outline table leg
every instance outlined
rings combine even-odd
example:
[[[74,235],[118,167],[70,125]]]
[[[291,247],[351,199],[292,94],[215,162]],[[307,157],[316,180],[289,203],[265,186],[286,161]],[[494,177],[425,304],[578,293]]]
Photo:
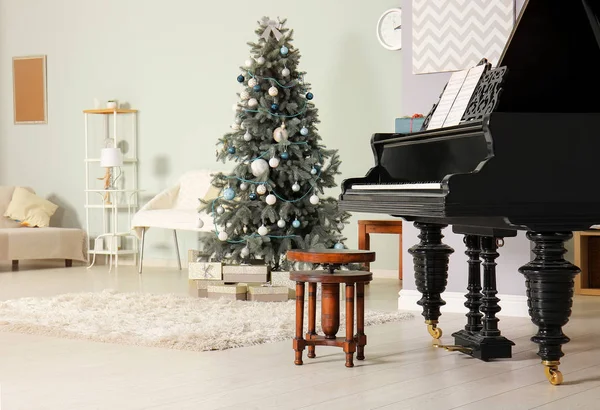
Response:
[[[364,360],[364,347],[367,343],[367,339],[364,333],[364,282],[360,282],[356,284],[356,310],[357,332],[355,336],[356,345],[357,353],[357,360]]]
[[[368,232],[367,234],[367,226],[364,224],[359,224],[358,241],[358,249],[361,250],[370,250],[370,237]],[[370,271],[370,264],[371,263],[367,262],[363,265],[365,265],[367,271]]]
[[[354,284],[346,284],[346,337],[343,348],[346,355],[346,360],[345,367],[353,367],[353,355],[356,350],[356,345],[353,334],[354,334]]]
[[[317,283],[308,283],[308,331],[306,334],[306,340],[312,340],[317,335],[316,330],[316,293]],[[308,358],[314,358],[316,357],[314,345],[308,345]]]
[[[293,342],[293,347],[295,351],[295,358],[294,363],[297,365],[302,365],[302,353],[306,344],[306,342],[303,338],[302,334],[303,330],[304,299],[304,291],[305,289],[304,282],[296,282],[296,336]]]
[[[340,308],[339,304],[340,294],[339,295],[340,285],[336,283],[333,284],[322,284],[321,289],[322,289],[321,324],[323,331],[325,334],[325,339],[336,339],[336,335],[339,329],[340,322],[339,319],[339,312]]]

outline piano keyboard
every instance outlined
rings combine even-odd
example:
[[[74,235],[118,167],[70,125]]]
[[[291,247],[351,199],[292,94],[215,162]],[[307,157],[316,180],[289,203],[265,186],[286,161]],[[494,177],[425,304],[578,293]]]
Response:
[[[362,190],[366,191],[377,190],[438,190],[443,188],[441,182],[429,182],[425,183],[394,183],[372,184],[353,184],[350,189],[357,190]]]

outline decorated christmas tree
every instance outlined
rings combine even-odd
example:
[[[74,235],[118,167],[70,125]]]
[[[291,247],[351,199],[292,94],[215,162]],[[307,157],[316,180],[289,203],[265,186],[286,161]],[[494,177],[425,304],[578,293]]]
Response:
[[[238,162],[231,174],[217,173],[213,179],[213,185],[221,190],[216,200],[203,201],[200,210],[202,218],[213,218],[216,228],[213,235],[204,236],[201,240],[203,250],[212,255],[214,259],[234,263],[243,263],[251,259],[261,259],[274,270],[287,270],[291,267],[284,257],[288,249],[329,248],[344,248],[341,232],[349,217],[348,213],[339,210],[336,198],[324,197],[324,189],[336,186],[334,178],[339,172],[340,160],[336,150],[328,150],[322,145],[317,126],[319,121],[309,84],[304,81],[305,73],[298,69],[300,53],[292,44],[293,31],[285,27],[286,20],[273,21],[264,16],[255,32],[259,40],[250,43],[250,57],[245,61],[237,80],[243,88],[239,93],[239,101],[234,104],[235,117],[230,131],[218,140],[217,160]]]

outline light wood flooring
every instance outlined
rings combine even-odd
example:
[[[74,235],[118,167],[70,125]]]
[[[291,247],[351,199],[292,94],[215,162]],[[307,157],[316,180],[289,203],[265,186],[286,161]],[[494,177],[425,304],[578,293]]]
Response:
[[[433,348],[419,311],[414,320],[367,327],[366,360],[350,370],[344,367],[344,356],[339,348],[317,347],[317,359],[308,360],[304,355],[305,365],[295,367],[291,341],[229,350],[202,353],[71,340],[24,334],[0,333],[0,409],[78,409],[182,409],[436,409],[600,409],[600,350],[598,337],[600,321],[600,297],[576,297],[572,319],[564,330],[572,341],[563,348],[566,354],[560,367],[566,381],[562,386],[551,386],[545,378],[536,347],[529,339],[536,329],[527,318],[501,317],[500,326],[504,335],[516,342],[512,359],[487,363],[463,355]],[[185,294],[187,287],[187,272],[168,268],[146,268],[141,278],[132,267],[122,267],[111,273],[102,265],[86,271],[85,267],[29,269],[25,263],[19,272],[10,272],[10,265],[0,265],[0,300],[29,296],[42,296],[81,291],[97,291],[108,288],[121,291],[170,292]],[[367,308],[389,310],[396,309],[399,282],[392,279],[376,279],[367,289]],[[444,342],[451,343],[450,333],[464,326],[464,315],[445,313],[439,326],[445,331]]]

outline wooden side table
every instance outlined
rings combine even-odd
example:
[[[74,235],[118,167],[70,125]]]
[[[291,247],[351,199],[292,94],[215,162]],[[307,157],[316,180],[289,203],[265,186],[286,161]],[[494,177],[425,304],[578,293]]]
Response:
[[[398,276],[399,280],[403,280],[402,267],[403,264],[402,259],[402,220],[358,220],[358,248],[361,250],[370,250],[370,234],[399,234],[399,271]],[[370,264],[366,263],[367,271],[370,271]]]
[[[342,347],[346,355],[345,367],[354,367],[353,356],[357,352],[357,360],[364,360],[364,347],[367,341],[364,331],[364,285],[372,280],[372,273],[362,271],[335,271],[344,264],[371,262],[375,260],[375,253],[366,251],[334,250],[325,249],[321,250],[295,250],[287,252],[287,259],[294,261],[323,264],[326,270],[308,271],[290,271],[290,279],[296,281],[296,334],[292,344],[295,351],[295,365],[303,365],[302,356],[304,348],[308,346],[308,358],[316,358],[315,346],[320,345]],[[340,324],[340,283],[345,283],[346,309],[346,332],[345,337],[336,337]],[[316,289],[317,283],[321,283],[322,292],[321,321],[324,336],[316,334]],[[309,283],[308,298],[308,331],[303,338],[304,302],[305,281]],[[357,332],[354,336],[354,302],[356,292],[356,312]]]

